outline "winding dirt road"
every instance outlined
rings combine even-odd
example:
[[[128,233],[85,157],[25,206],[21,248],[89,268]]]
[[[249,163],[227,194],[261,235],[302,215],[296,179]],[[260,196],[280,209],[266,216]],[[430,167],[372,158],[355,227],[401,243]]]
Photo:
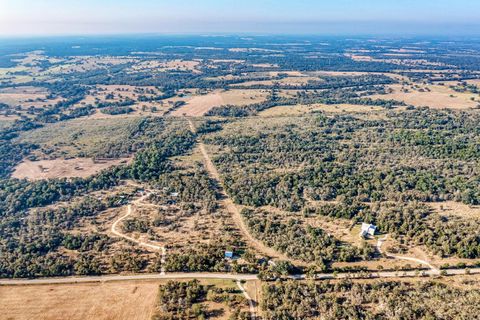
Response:
[[[385,237],[377,240],[377,249],[379,253],[384,254],[388,257],[390,258],[409,261],[418,263],[426,266],[430,269],[433,274],[440,274],[440,270],[431,264],[427,261],[420,259],[411,257],[394,255],[387,252],[383,252],[381,248],[383,244],[387,239],[389,235],[385,235]]]
[[[127,206],[127,210],[126,214],[117,219],[112,225],[110,230],[112,234],[130,241],[135,243],[146,248],[157,252],[160,251],[162,255],[161,258],[162,267],[161,271],[161,275],[165,275],[165,271],[164,267],[166,258],[166,250],[165,246],[161,246],[145,242],[134,238],[125,234],[118,230],[117,226],[120,223],[132,214],[133,210],[132,209],[132,205],[136,205],[143,201],[150,194],[147,194],[134,201]]]

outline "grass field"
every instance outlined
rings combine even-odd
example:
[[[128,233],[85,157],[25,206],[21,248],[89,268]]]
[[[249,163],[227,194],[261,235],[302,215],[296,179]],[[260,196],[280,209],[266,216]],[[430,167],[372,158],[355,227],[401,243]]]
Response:
[[[180,116],[184,115],[191,116],[201,116],[210,110],[211,108],[225,104],[222,96],[218,90],[213,92],[205,95],[195,96],[187,101],[186,104],[173,112],[172,113],[173,116]]]
[[[129,128],[136,125],[141,118],[120,116],[114,119],[79,119],[55,123],[45,127],[30,131],[24,132],[18,139],[19,141],[37,144],[41,146],[40,157],[49,159],[75,157],[87,157],[101,154],[113,145],[119,145],[124,144],[129,134]]]
[[[46,320],[150,320],[155,308],[159,285],[164,284],[167,280],[157,281],[133,281],[98,283],[44,285],[0,286],[0,305],[1,319],[10,320],[29,320],[33,319]],[[212,319],[224,320],[229,319],[230,311],[226,305],[207,300],[205,304],[208,310],[224,310]],[[223,289],[239,290],[234,281],[230,280],[200,280],[201,284]],[[249,281],[245,286],[252,297],[256,297],[256,291],[260,287]],[[239,291],[231,294],[243,296]],[[247,311],[249,307],[245,306],[243,310]]]
[[[224,105],[236,105],[241,106],[261,102],[265,100],[268,94],[268,92],[264,90],[229,90],[227,91],[217,90],[205,95],[195,96],[187,100],[185,105],[174,111],[171,115],[180,116],[184,115],[189,116],[201,116],[214,107]]]
[[[372,96],[372,98],[385,99],[391,99],[403,101],[407,104],[416,106],[418,107],[427,106],[431,108],[441,108],[464,109],[474,108],[479,104],[480,98],[476,95],[469,93],[462,93],[456,92],[447,86],[433,85],[422,85],[418,88],[405,87],[409,92],[402,92],[402,85],[397,84],[389,86],[394,92],[384,95],[378,95]],[[476,101],[470,99],[475,97]]]
[[[279,106],[267,109],[259,113],[260,116],[268,117],[281,116],[293,116],[300,115],[317,111],[322,111],[336,113],[364,113],[372,111],[376,111],[381,110],[381,107],[371,106],[356,105],[344,104],[328,105],[322,104],[315,104],[311,105],[306,105],[284,106]]]
[[[154,307],[157,294],[157,289],[160,282],[132,282],[52,285],[30,286],[0,286],[0,305],[1,319],[10,320],[29,320],[33,319],[44,320],[143,320],[149,320]]]
[[[16,118],[17,117],[10,117],[0,116],[0,130],[7,128],[12,125]]]
[[[13,178],[35,180],[70,177],[87,177],[99,172],[100,171],[116,165],[120,165],[129,161],[128,159],[120,159],[96,161],[90,158],[74,158],[72,159],[60,159],[33,161],[25,160],[16,167],[12,175]]]

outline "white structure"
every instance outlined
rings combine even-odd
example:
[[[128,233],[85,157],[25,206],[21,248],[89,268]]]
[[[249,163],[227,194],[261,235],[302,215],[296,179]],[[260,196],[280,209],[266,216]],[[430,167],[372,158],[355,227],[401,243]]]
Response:
[[[369,236],[374,236],[377,228],[375,225],[370,224],[366,223],[362,223],[361,232],[360,231],[360,236],[365,238]]]

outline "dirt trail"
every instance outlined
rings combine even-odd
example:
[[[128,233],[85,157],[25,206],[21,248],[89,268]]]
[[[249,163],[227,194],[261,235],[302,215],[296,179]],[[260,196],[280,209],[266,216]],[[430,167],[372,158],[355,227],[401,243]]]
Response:
[[[111,233],[119,237],[126,239],[139,245],[147,248],[154,251],[161,251],[162,255],[161,260],[162,266],[161,270],[161,274],[164,275],[165,273],[164,265],[165,265],[166,250],[165,246],[161,246],[141,241],[125,234],[118,230],[117,225],[131,215],[133,211],[132,208],[132,204],[137,204],[144,200],[148,195],[148,194],[136,200],[127,206],[127,210],[126,214],[117,219],[111,226]]]
[[[221,182],[220,176],[207,151],[204,144],[199,141],[198,144],[204,160],[206,169],[213,180],[214,179],[219,187],[218,191],[222,197],[221,203],[231,214],[234,221],[250,245],[261,253],[272,258],[290,261],[296,265],[305,266],[306,262],[294,260],[265,245],[260,241],[251,235],[243,219],[239,210],[225,191]],[[191,131],[194,133],[197,132],[193,123],[190,119],[188,120]]]
[[[435,274],[440,274],[440,270],[428,262],[424,260],[416,258],[404,256],[399,256],[391,254],[387,252],[382,252],[381,248],[385,240],[386,241],[388,237],[388,235],[387,234],[384,238],[378,239],[377,244],[377,249],[379,253],[383,253],[388,257],[395,259],[404,260],[418,263],[426,266],[430,268],[431,271]]]
[[[242,285],[242,284],[240,280],[237,280],[236,283],[239,289],[240,289],[247,300],[249,305],[249,308],[251,316],[250,318],[253,320],[257,319],[256,318],[256,312],[255,305],[253,300]]]

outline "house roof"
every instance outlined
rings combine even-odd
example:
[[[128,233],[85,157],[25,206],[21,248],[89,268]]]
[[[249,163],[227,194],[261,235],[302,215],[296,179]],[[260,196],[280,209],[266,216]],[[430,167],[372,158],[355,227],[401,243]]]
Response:
[[[366,223],[362,223],[361,230],[361,235],[365,235],[367,234],[374,235],[377,228],[375,225]]]

